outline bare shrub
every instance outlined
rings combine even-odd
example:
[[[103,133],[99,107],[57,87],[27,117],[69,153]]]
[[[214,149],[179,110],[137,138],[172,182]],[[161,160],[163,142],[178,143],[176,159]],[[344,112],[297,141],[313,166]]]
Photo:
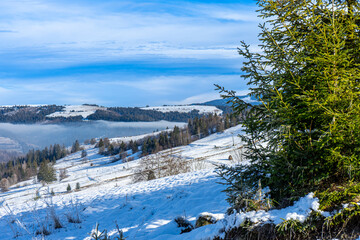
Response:
[[[47,196],[44,200],[44,204],[45,203],[47,207],[46,209],[47,213],[47,217],[53,221],[54,228],[56,229],[63,228],[63,226],[60,221],[60,219],[56,213],[55,211],[55,207],[53,203],[53,195],[48,188],[47,192]]]
[[[68,177],[67,172],[68,171],[64,168],[62,169],[60,169],[59,177],[60,181],[61,181],[67,177]]]
[[[4,203],[2,206],[5,211],[8,214],[5,214],[9,217],[4,217],[3,220],[6,221],[13,233],[15,239],[25,234],[32,236],[30,232],[27,228],[26,225],[21,222],[16,216],[8,204]]]
[[[9,179],[3,178],[2,178],[0,182],[0,187],[1,191],[5,192],[9,190],[8,187],[9,189],[10,184],[8,180]]]
[[[126,159],[128,155],[127,152],[122,152],[119,154],[120,158],[121,159]]]
[[[207,167],[207,165],[205,161],[203,160],[205,159],[194,159],[191,163],[191,167],[192,171],[196,171],[204,169],[208,168]]]
[[[180,156],[176,156],[168,152],[166,153],[160,153],[151,155],[141,158],[139,166],[135,171],[133,178],[134,182],[145,181],[175,175],[182,173],[188,172],[190,169],[190,165],[188,161]]]
[[[38,202],[34,202],[34,204],[31,208],[30,206],[28,207],[32,209],[31,212],[32,212],[31,215],[33,219],[33,232],[35,236],[37,235],[41,235],[43,240],[45,237],[46,236],[51,234],[51,232],[50,228],[51,224],[50,225],[51,218],[48,211],[45,217],[42,215],[41,217],[40,211],[41,211],[38,207]]]
[[[229,157],[229,160],[233,163],[239,163],[244,161],[243,150],[243,148],[241,147],[236,149],[235,149],[230,156],[232,156],[231,160]]]
[[[65,215],[66,216],[69,223],[81,223],[80,211],[81,207],[78,202],[74,202],[72,199],[70,202],[70,207]]]

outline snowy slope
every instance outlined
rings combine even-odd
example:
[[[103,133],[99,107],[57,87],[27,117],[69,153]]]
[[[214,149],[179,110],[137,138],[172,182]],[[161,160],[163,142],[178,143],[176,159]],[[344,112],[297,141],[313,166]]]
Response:
[[[256,221],[269,221],[280,222],[282,218],[286,219],[293,218],[303,220],[311,208],[315,209],[318,205],[317,200],[311,194],[301,200],[292,207],[281,210],[263,211],[223,216],[228,206],[225,194],[221,191],[226,187],[218,183],[220,180],[214,172],[214,163],[227,163],[242,162],[241,156],[242,142],[235,136],[242,133],[240,125],[220,133],[214,134],[185,146],[166,151],[170,152],[175,155],[180,155],[191,162],[191,172],[174,176],[137,183],[132,183],[132,176],[139,163],[138,154],[132,155],[136,160],[126,163],[120,161],[112,162],[113,157],[107,157],[97,154],[98,150],[90,145],[86,146],[88,154],[87,159],[82,159],[79,152],[66,157],[58,161],[55,166],[58,172],[62,169],[67,169],[69,177],[45,186],[30,180],[19,184],[8,192],[0,194],[0,228],[2,232],[0,239],[12,239],[16,233],[18,239],[22,240],[36,238],[41,239],[41,235],[33,234],[44,225],[52,233],[44,239],[90,239],[90,235],[96,224],[99,223],[99,230],[107,229],[110,235],[115,236],[116,232],[116,222],[122,230],[127,240],[136,239],[144,240],[151,239],[165,240],[178,239],[210,239],[217,235],[221,235],[224,229],[239,225],[246,218],[250,218]],[[180,234],[181,230],[174,221],[175,217],[182,216],[194,224],[198,216],[205,212],[209,212],[219,220],[216,224],[210,225],[196,229],[188,233]],[[50,218],[54,214],[58,216],[63,228],[56,229]],[[77,182],[82,186],[79,191],[66,192],[68,183],[74,189]],[[67,216],[77,217],[77,212],[82,223],[70,223]],[[49,194],[52,188],[56,195],[51,198]],[[228,161],[229,155],[233,155],[234,161]],[[40,198],[35,200],[37,190]]]
[[[173,112],[188,113],[194,110],[198,110],[199,112],[199,114],[211,114],[209,113],[218,114],[222,114],[222,110],[219,109],[213,106],[195,105],[179,105],[177,106],[166,106],[152,107],[148,107],[142,108],[140,109],[147,110],[153,110],[162,112],[166,113],[167,112]]]
[[[179,237],[180,230],[172,220],[179,215],[184,216],[194,222],[199,214],[206,211],[222,215],[228,206],[225,200],[225,195],[220,191],[225,187],[217,183],[218,179],[213,171],[213,162],[228,162],[227,157],[237,148],[241,146],[239,139],[235,137],[235,147],[231,136],[241,132],[241,127],[237,126],[220,134],[215,134],[186,146],[173,149],[171,154],[180,154],[191,162],[193,172],[151,181],[132,184],[132,175],[139,160],[126,163],[117,162],[111,163],[112,157],[105,157],[96,153],[99,150],[87,145],[87,160],[82,159],[79,152],[58,160],[55,166],[57,170],[66,168],[69,176],[61,181],[44,186],[38,183],[34,184],[32,180],[17,184],[21,187],[14,187],[8,192],[0,194],[0,202],[3,206],[0,210],[0,229],[7,229],[0,235],[0,239],[11,239],[14,235],[9,224],[20,233],[19,239],[29,239],[30,235],[39,228],[39,222],[46,220],[47,210],[46,211],[47,193],[52,189],[55,193],[53,199],[55,211],[65,228],[57,229],[51,229],[51,233],[46,239],[86,239],[98,221],[101,229],[105,228],[111,231],[115,229],[115,219],[124,232],[128,239],[170,239]],[[80,207],[82,223],[76,224],[67,222],[66,214],[75,211],[73,206],[75,201]],[[69,183],[73,189],[78,181],[81,187],[80,191],[66,192],[66,188]],[[35,201],[37,189],[41,198]],[[23,224],[23,228],[13,219],[17,219]]]
[[[86,118],[90,115],[95,113],[97,109],[98,110],[101,110],[106,108],[96,106],[86,105],[68,105],[61,111],[57,112],[47,115],[47,117],[54,117],[52,118],[59,117],[68,117],[83,116],[81,117]]]

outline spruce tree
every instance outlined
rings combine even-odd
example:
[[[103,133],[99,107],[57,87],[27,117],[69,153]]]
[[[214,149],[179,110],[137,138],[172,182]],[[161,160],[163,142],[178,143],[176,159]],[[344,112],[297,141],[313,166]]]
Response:
[[[71,191],[71,187],[69,183],[67,186],[67,190],[66,188],[67,192],[69,192]]]
[[[348,181],[360,181],[360,127],[360,67],[360,39],[359,30],[360,26],[359,3],[353,0],[340,1],[328,0],[322,1],[304,0],[300,1],[294,0],[286,1],[258,0],[259,14],[266,22],[260,25],[261,53],[252,53],[248,45],[243,41],[239,53],[246,59],[242,69],[251,91],[250,96],[257,98],[263,104],[252,106],[237,98],[235,91],[228,91],[218,86],[224,97],[232,102],[234,110],[238,113],[246,111],[246,117],[242,118],[245,134],[242,139],[246,144],[246,156],[251,162],[251,166],[221,167],[219,173],[229,184],[228,190],[229,200],[234,205],[245,189],[249,192],[256,190],[260,179],[262,186],[269,187],[271,197],[279,202],[301,196],[310,191],[325,189],[334,184],[342,184]]]
[[[80,150],[80,145],[78,140],[76,140],[72,146],[71,151],[71,153],[74,153]]]
[[[38,181],[42,181],[48,183],[49,183],[56,180],[57,179],[56,176],[55,170],[52,165],[53,164],[50,164],[48,160],[41,162],[40,167],[37,176]]]

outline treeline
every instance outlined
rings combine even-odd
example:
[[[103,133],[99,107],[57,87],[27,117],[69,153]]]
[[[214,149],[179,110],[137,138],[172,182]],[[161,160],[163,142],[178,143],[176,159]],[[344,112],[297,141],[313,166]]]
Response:
[[[24,181],[30,179],[30,177],[37,175],[38,171],[38,167],[42,164],[52,163],[53,165],[57,160],[67,156],[68,152],[64,145],[54,144],[49,147],[46,147],[42,150],[37,150],[31,149],[24,157],[19,157],[15,160],[0,164],[0,170],[1,188],[4,189],[21,181]]]
[[[50,114],[55,112],[60,111],[65,107],[61,106],[53,105],[48,105],[46,106],[39,106],[35,107],[31,106],[20,106],[6,107],[0,108],[0,122],[21,123],[31,123],[42,122],[46,120],[46,116]]]
[[[123,142],[114,142],[110,143],[109,139],[100,139],[96,146],[99,147],[99,153],[105,155],[118,155],[116,159],[118,160],[126,158],[128,162],[127,151],[131,150],[132,155],[140,149],[141,149],[141,155],[144,156],[156,153],[160,151],[179,146],[185,145],[216,132],[221,132],[226,129],[239,124],[239,118],[232,114],[228,114],[224,116],[221,116],[209,114],[210,115],[205,115],[199,118],[197,117],[188,120],[188,125],[184,128],[174,127],[172,131],[164,131],[156,135],[152,136],[136,141],[131,141],[127,143]]]
[[[126,107],[111,107],[106,110],[97,110],[93,115],[88,116],[88,120],[96,120],[119,121],[129,122],[140,121],[158,121],[163,120],[177,122],[185,122],[189,119],[193,119],[193,118],[201,116],[198,110],[194,110],[188,113],[172,112],[168,112],[164,113],[159,111],[151,110],[144,110],[140,108],[134,107],[135,108],[130,107],[124,108]]]

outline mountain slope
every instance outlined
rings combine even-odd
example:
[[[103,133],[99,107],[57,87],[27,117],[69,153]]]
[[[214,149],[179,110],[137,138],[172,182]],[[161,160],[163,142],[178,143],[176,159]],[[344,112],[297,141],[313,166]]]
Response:
[[[116,220],[128,239],[176,239],[182,236],[178,227],[173,220],[178,216],[183,216],[194,223],[199,214],[206,211],[216,214],[221,218],[228,206],[225,200],[226,196],[221,191],[225,186],[217,184],[219,180],[213,170],[215,166],[211,163],[229,162],[228,157],[237,148],[241,146],[240,140],[235,137],[235,146],[233,146],[233,135],[241,133],[241,127],[237,126],[228,130],[223,133],[215,134],[186,146],[176,148],[172,150],[171,154],[177,154],[191,162],[191,168],[192,172],[146,182],[132,184],[132,176],[140,160],[124,163],[120,161],[112,162],[113,158],[97,154],[98,149],[86,145],[88,154],[87,160],[82,159],[79,152],[58,161],[55,166],[59,174],[60,169],[67,169],[68,177],[60,181],[44,186],[31,180],[23,183],[19,183],[17,187],[12,187],[10,191],[5,193],[0,193],[0,201],[3,206],[0,210],[0,228],[5,230],[0,239],[11,239],[14,235],[14,231],[19,233],[18,239],[28,239],[45,224],[51,234],[45,239],[87,239],[96,222],[100,224],[100,229],[108,229],[110,234],[114,233]],[[54,210],[64,227],[59,229],[54,229],[54,225],[51,220],[51,208],[46,208],[52,201]],[[68,223],[67,214],[74,215],[78,211],[82,223]],[[74,189],[77,182],[81,185],[80,191],[65,192],[68,184]],[[48,194],[52,189],[56,194],[52,197]],[[132,157],[138,158],[138,153],[133,155],[129,152]],[[36,196],[41,196],[35,201]]]

